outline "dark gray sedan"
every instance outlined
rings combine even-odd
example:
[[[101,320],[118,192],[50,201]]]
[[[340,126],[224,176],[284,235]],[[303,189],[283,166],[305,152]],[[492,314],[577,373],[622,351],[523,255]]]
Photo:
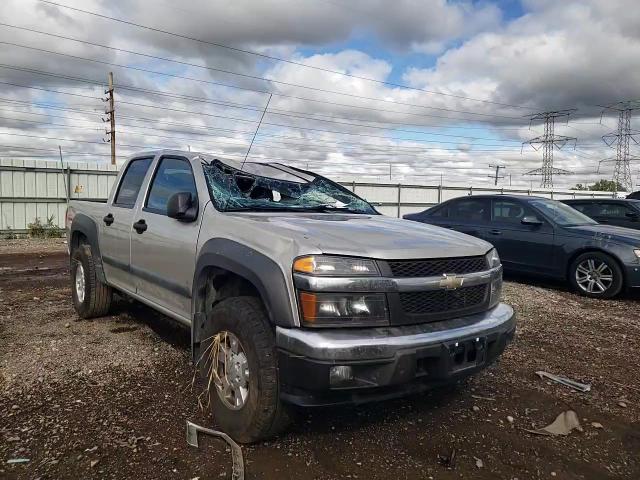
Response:
[[[574,199],[562,200],[562,202],[567,204],[601,224],[613,225],[640,230],[640,200],[620,199],[612,199]]]
[[[640,287],[640,232],[616,226],[602,225],[585,215],[563,203],[541,197],[498,195],[479,195],[453,199],[419,213],[404,215],[406,219],[437,225],[472,235],[488,241],[496,247],[506,271],[558,278],[567,280],[577,292],[591,297],[610,298],[616,295],[625,287]]]

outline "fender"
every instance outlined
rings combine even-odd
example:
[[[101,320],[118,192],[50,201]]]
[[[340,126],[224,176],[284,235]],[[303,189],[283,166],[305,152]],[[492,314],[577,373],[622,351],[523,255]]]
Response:
[[[206,268],[217,267],[231,272],[244,278],[253,284],[261,296],[270,320],[272,324],[287,327],[295,326],[294,316],[290,304],[289,293],[284,275],[278,264],[267,256],[253,249],[235,241],[223,238],[215,238],[208,241],[203,245],[197,258],[192,291],[192,346],[200,341],[200,332],[206,318],[204,312],[197,312],[197,306],[202,304],[202,283]]]
[[[102,282],[106,284],[106,278],[103,269],[102,262],[102,258],[100,253],[99,242],[98,228],[94,220],[90,217],[81,213],[77,213],[74,217],[70,229],[69,240],[71,241],[75,232],[81,233],[86,237],[87,241],[91,247],[92,253],[94,257],[94,262],[98,279]],[[69,245],[70,252],[73,245]]]

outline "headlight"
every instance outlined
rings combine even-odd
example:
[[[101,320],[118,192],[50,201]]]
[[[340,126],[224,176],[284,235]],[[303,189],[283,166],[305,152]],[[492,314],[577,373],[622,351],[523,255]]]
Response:
[[[385,294],[347,294],[299,292],[299,298],[303,321],[308,326],[357,326],[388,325],[388,312]]]
[[[315,255],[297,258],[293,265],[294,272],[316,275],[339,276],[379,276],[380,274],[375,261],[367,259],[326,255]]]
[[[487,253],[485,257],[489,268],[493,268],[497,267],[501,265],[501,263],[497,250],[494,248]]]

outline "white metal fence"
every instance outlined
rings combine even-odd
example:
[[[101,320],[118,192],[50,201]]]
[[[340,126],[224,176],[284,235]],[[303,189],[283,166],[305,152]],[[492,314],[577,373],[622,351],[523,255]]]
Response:
[[[117,168],[108,164],[97,164],[93,162],[64,162],[63,166],[56,162],[13,159],[0,160],[0,231],[24,232],[37,217],[44,223],[50,216],[58,226],[63,227],[67,199],[107,199],[117,173]],[[555,199],[574,198],[611,197],[612,193],[555,189],[523,189],[504,187],[467,187],[447,185],[420,185],[356,182],[343,182],[345,186],[376,205],[381,213],[392,216],[399,216],[421,210],[451,198],[476,194],[507,193],[542,196]]]

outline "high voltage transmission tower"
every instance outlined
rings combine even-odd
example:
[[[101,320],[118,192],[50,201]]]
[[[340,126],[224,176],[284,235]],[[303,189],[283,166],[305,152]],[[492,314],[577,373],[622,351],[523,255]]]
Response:
[[[617,102],[603,107],[602,116],[607,111],[612,111],[617,112],[618,120],[616,131],[602,136],[603,140],[607,146],[612,147],[616,144],[616,158],[602,160],[601,162],[615,161],[613,180],[616,190],[616,192],[619,185],[628,191],[633,191],[633,183],[631,175],[630,161],[635,160],[640,160],[640,158],[633,156],[629,153],[631,140],[638,144],[636,137],[640,132],[636,130],[631,130],[631,117],[634,110],[640,109],[640,101],[636,100],[625,101]]]
[[[539,120],[544,120],[545,129],[543,135],[534,138],[526,142],[523,142],[523,146],[527,144],[531,145],[536,151],[543,147],[543,163],[541,168],[533,169],[524,175],[538,175],[542,177],[540,187],[549,188],[553,187],[553,175],[565,174],[569,174],[569,171],[553,167],[553,151],[554,147],[561,149],[568,143],[573,141],[575,146],[576,138],[559,135],[554,134],[555,120],[558,118],[569,117],[576,109],[563,109],[565,110],[552,111],[537,113],[530,116],[530,124]]]

